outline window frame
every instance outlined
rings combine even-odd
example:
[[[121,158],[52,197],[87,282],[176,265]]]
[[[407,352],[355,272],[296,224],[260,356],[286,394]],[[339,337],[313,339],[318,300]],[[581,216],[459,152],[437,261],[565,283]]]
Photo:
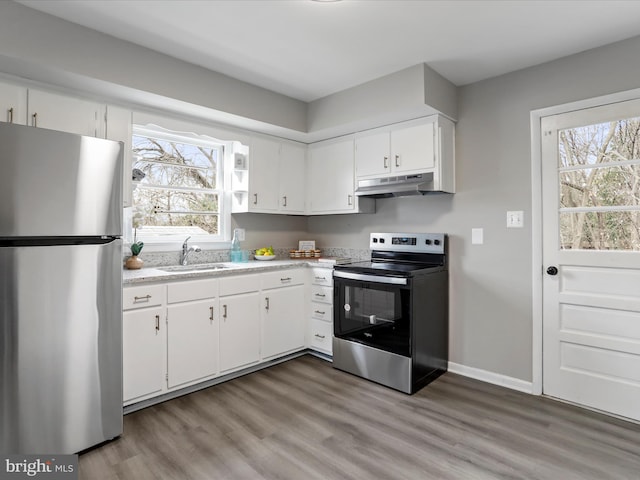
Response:
[[[231,239],[231,183],[229,163],[233,155],[232,142],[220,140],[205,134],[172,130],[153,123],[142,124],[134,121],[132,128],[132,136],[141,136],[166,141],[206,147],[216,147],[220,149],[220,157],[217,167],[216,190],[219,196],[218,201],[219,208],[218,217],[218,234],[192,235],[188,242],[197,244],[204,249],[223,249],[229,247]],[[171,249],[179,248],[189,235],[173,235],[151,236],[136,231],[137,240],[144,242],[146,251],[164,251]],[[130,224],[125,230],[130,230],[130,241],[134,236],[134,216],[135,206],[132,200],[132,206],[126,221]],[[132,169],[135,162],[132,157]],[[135,183],[132,188],[136,188]]]

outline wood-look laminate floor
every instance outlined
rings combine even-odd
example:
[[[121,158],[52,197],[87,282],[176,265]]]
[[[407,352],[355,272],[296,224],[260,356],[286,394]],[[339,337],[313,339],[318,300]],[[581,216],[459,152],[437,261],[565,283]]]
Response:
[[[629,423],[545,398],[523,394],[449,373],[445,374],[412,397],[333,369],[330,364],[309,355],[125,416],[123,437],[80,456],[80,480],[213,479],[358,479],[503,479],[595,480],[640,478],[640,424]]]

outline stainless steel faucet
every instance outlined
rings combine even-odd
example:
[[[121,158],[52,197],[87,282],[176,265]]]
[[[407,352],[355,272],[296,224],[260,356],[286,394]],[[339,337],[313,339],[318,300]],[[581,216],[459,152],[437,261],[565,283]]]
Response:
[[[188,245],[188,240],[192,237],[190,236],[184,240],[182,247],[181,264],[181,265],[185,266],[188,262],[188,258],[190,253],[193,252],[200,252],[201,248],[196,245],[194,245],[190,247]]]

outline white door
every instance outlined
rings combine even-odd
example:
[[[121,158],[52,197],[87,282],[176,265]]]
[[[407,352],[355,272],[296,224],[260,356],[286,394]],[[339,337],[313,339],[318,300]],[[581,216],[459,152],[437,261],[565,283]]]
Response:
[[[205,300],[190,302],[168,306],[167,337],[167,357],[168,387],[172,388],[178,385],[214,375],[217,371],[218,355],[218,315],[214,313],[215,302],[213,298]]]
[[[547,117],[541,120],[542,142],[543,253],[543,394],[640,421],[640,99]]]
[[[255,292],[229,296],[220,297],[220,306],[222,319],[220,323],[220,370],[224,371],[259,362],[260,348],[259,294]]]

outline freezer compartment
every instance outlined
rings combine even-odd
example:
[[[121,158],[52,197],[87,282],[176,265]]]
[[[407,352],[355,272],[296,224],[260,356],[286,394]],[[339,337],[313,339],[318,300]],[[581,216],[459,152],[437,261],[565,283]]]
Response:
[[[84,236],[103,235],[122,236],[122,176],[123,148],[122,143],[96,138],[0,122],[0,163],[2,170],[0,177],[0,237],[65,236]]]
[[[122,430],[122,240],[116,239],[108,244],[19,247],[0,247],[0,350],[0,453],[40,454],[47,453],[74,453],[120,435]]]

